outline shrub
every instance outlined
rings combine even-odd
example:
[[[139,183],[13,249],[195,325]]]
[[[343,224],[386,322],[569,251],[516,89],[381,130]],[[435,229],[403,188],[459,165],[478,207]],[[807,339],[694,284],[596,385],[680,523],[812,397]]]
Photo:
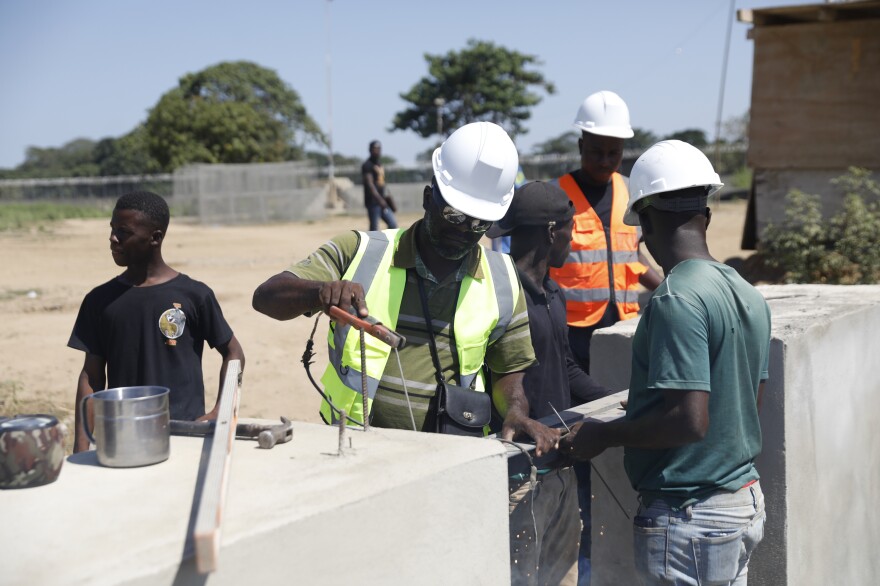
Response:
[[[786,197],[785,218],[781,224],[768,226],[758,249],[768,266],[785,271],[784,281],[791,283],[862,284],[880,282],[880,190],[880,186],[872,179],[869,170],[850,168],[847,174],[832,180],[832,184],[843,192],[844,202],[841,210],[827,222],[823,222],[820,197],[793,190]]]

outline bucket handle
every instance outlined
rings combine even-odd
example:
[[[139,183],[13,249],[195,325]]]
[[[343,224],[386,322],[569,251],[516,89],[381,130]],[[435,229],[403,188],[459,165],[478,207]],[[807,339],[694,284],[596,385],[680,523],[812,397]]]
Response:
[[[88,438],[93,445],[97,443],[88,426],[87,409],[86,404],[88,400],[93,398],[94,392],[84,396],[81,402],[81,418],[83,429]]]

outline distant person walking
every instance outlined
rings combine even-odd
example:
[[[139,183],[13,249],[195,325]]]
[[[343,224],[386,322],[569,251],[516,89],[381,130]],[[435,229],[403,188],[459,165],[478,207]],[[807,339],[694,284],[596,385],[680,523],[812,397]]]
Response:
[[[394,214],[396,207],[391,196],[386,187],[385,171],[381,161],[381,144],[377,139],[369,144],[370,157],[362,164],[362,174],[364,189],[364,201],[369,220],[369,231],[379,230],[379,221],[381,217],[389,229],[397,228],[397,222]]]

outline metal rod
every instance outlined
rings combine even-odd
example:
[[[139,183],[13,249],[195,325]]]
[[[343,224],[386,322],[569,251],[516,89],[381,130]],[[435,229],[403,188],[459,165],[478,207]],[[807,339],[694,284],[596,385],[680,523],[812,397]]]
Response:
[[[345,424],[346,414],[345,410],[340,410],[340,417],[338,421],[339,434],[338,439],[338,456],[342,456],[344,452],[344,442],[346,425]]]
[[[401,379],[404,392],[411,420],[413,431],[418,431],[416,425],[412,408],[406,384],[406,379],[403,372],[398,350],[397,346],[393,348],[396,357]]]
[[[594,464],[590,460],[590,466],[600,480],[604,485],[615,501],[620,509],[627,519],[631,519],[622,504],[612,490],[609,485]],[[572,432],[564,420],[554,406],[549,401],[548,404],[554,412],[568,432],[568,434]]]
[[[366,364],[365,341],[365,333],[363,329],[359,329],[360,350],[361,356],[361,375],[362,391],[363,419],[364,431],[368,431],[369,427],[369,413],[368,398],[367,381]]]

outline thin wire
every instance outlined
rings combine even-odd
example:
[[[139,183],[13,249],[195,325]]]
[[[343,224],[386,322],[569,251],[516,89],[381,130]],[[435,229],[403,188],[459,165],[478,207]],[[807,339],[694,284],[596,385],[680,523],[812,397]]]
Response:
[[[672,45],[673,52],[678,48],[686,44],[703,29],[704,25],[717,15],[718,8],[727,0],[720,0],[716,6],[709,15],[702,20],[699,24],[692,28],[688,34],[682,37],[680,41]],[[658,66],[663,62],[669,60],[669,54],[665,51],[660,51],[658,59],[654,60],[650,66],[643,69],[640,74],[629,76],[629,79],[643,82],[654,72],[656,72]]]
[[[306,347],[301,360],[309,380],[315,389],[334,411],[343,415],[343,418],[355,425],[363,427],[362,423],[347,415],[344,410],[337,407],[330,398],[320,387],[314,379],[310,371],[310,365],[314,363],[311,359],[317,354],[313,351],[314,341],[314,337],[321,314],[320,312],[315,319],[311,334],[307,342]]]
[[[511,441],[496,437],[495,440],[514,447],[521,451],[526,457],[529,463],[530,468],[529,483],[529,499],[530,513],[533,525],[533,529],[535,537],[534,545],[537,549],[538,540],[538,535],[537,524],[534,509],[535,490],[537,486],[537,469],[531,456],[523,447]],[[540,562],[540,555],[536,556],[535,576],[539,569],[538,565]]]
[[[403,373],[402,365],[400,360],[398,348],[394,346],[393,350],[396,357],[405,396],[412,424],[413,431],[418,431],[414,418],[413,410],[411,404],[406,383],[406,379]]]

